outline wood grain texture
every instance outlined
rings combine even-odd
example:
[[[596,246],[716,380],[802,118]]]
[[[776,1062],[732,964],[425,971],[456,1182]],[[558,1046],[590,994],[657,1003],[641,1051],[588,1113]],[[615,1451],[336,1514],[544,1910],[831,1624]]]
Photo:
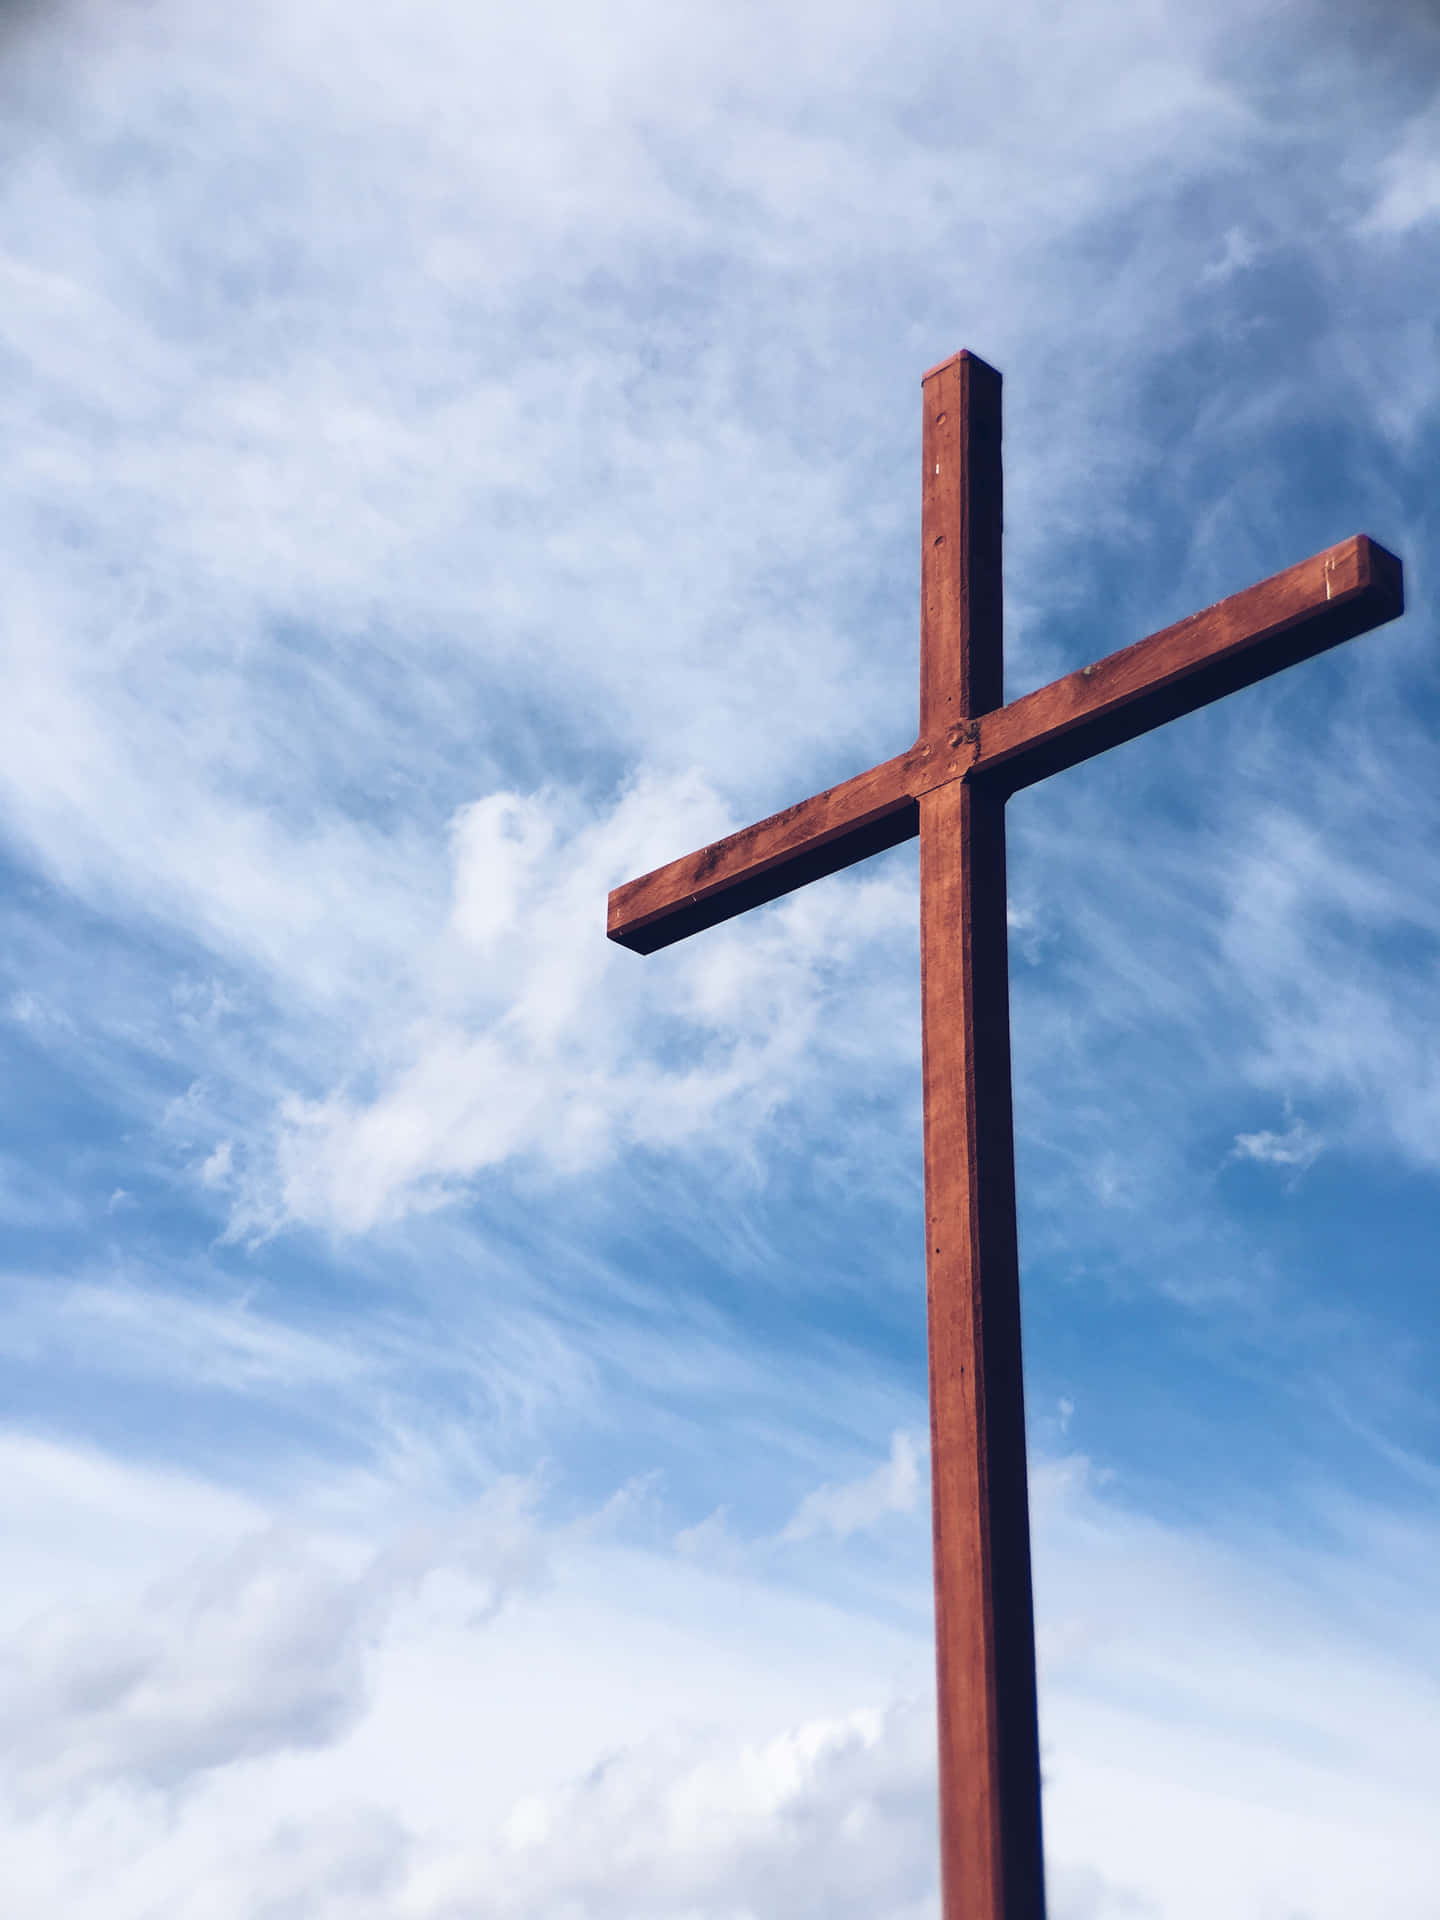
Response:
[[[922,381],[922,478],[920,740],[937,737],[952,723],[998,707],[1003,699],[1003,676],[1001,375],[977,356],[964,351],[928,373]]]
[[[943,1920],[1042,1920],[1044,1892],[1011,1102],[1003,794],[959,779],[927,793],[920,803],[925,1193]]]
[[[933,780],[919,798],[925,1213],[935,1607],[942,1920],[1043,1920],[1044,1888],[1014,1174],[1009,1035],[1004,792],[975,785],[960,773]],[[923,380],[921,742],[976,751],[975,730],[1003,699],[1001,380],[984,362],[963,354]]]

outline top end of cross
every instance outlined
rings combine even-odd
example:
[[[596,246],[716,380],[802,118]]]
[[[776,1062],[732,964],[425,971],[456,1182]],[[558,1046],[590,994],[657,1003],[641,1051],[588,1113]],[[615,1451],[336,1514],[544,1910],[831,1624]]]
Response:
[[[922,386],[950,367],[964,361],[971,361],[993,374],[996,370],[983,361],[980,356],[968,349],[961,349],[930,368],[921,377]]]
[[[1003,705],[1002,578],[1003,481],[1001,447],[1002,378],[998,371],[967,349],[928,371],[922,383],[922,512],[920,690],[920,736],[923,740]]]

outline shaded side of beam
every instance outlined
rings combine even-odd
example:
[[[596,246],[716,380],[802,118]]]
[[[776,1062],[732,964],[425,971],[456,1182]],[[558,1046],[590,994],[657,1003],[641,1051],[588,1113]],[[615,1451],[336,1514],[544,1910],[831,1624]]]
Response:
[[[979,741],[973,774],[1011,793],[1395,618],[1405,610],[1401,561],[1361,534],[979,719]]]

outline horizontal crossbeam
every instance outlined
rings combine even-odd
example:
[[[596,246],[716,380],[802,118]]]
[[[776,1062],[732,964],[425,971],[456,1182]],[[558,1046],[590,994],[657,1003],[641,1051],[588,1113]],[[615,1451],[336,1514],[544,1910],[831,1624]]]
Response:
[[[1011,793],[1394,619],[1404,611],[1402,563],[1364,535],[1354,537],[981,718],[976,772],[995,776]]]
[[[918,832],[918,799],[957,777],[983,780],[1011,793],[1373,628],[1403,612],[1403,577],[1399,559],[1361,534],[1011,703],[969,720],[856,777],[613,890],[609,899],[608,935],[631,950],[647,954],[912,837]]]
[[[607,926],[608,938],[645,955],[910,838],[919,831],[912,751],[611,891]]]

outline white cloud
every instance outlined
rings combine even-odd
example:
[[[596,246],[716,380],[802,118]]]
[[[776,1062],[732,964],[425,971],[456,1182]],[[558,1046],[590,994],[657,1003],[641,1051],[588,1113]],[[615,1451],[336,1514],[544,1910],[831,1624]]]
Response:
[[[1365,224],[1370,231],[1392,235],[1405,235],[1440,214],[1440,132],[1437,128],[1437,111],[1440,101],[1438,94],[1406,125],[1385,170],[1384,187]]]
[[[684,1558],[711,1567],[738,1569],[745,1563],[744,1545],[734,1536],[729,1521],[729,1508],[720,1506],[694,1525],[677,1530],[673,1539],[675,1550]]]
[[[1302,1120],[1296,1119],[1282,1132],[1264,1130],[1236,1135],[1230,1158],[1250,1161],[1260,1164],[1293,1168],[1303,1172],[1312,1165],[1324,1150],[1324,1143]]]
[[[200,1165],[199,1177],[203,1185],[210,1187],[223,1187],[229,1182],[232,1170],[233,1141],[222,1140]]]
[[[1222,950],[1263,1010],[1252,1068],[1257,1083],[1284,1094],[1325,1099],[1325,1142],[1362,1150],[1379,1137],[1415,1165],[1435,1166],[1440,1110],[1440,1052],[1426,1011],[1434,990],[1433,944],[1440,929],[1433,890],[1415,885],[1407,837],[1430,812],[1429,799],[1367,764],[1375,746],[1357,753],[1352,779],[1334,792],[1317,766],[1305,770],[1308,821],[1276,807],[1262,818],[1230,880]],[[1400,767],[1427,752],[1404,724],[1391,746]],[[1410,947],[1415,958],[1399,968],[1391,956]]]
[[[525,1915],[555,1905],[596,1916],[781,1911],[794,1914],[919,1916],[932,1910],[932,1719],[921,1710],[891,1709],[802,1724],[756,1744],[676,1736],[632,1747],[549,1800],[531,1800],[509,1827],[507,1848],[480,1866],[460,1870],[448,1891],[453,1900],[487,1898],[499,1914]]]
[[[47,1609],[10,1637],[0,1678],[4,1720],[13,1731],[4,1756],[4,1773],[20,1807],[60,1803],[115,1779],[128,1787],[179,1788],[203,1773],[293,1749],[331,1746],[364,1712],[367,1655],[402,1596],[440,1563],[465,1569],[476,1612],[494,1613],[512,1587],[537,1577],[539,1563],[524,1490],[501,1482],[487,1502],[440,1538],[421,1530],[357,1557],[354,1544],[300,1537],[282,1526],[241,1537],[233,1545],[152,1584],[132,1613],[78,1603]]]
[[[340,1580],[282,1537],[262,1536],[201,1570],[183,1590],[149,1595],[142,1618],[117,1621],[79,1609],[43,1618],[9,1647],[3,1689],[5,1720],[16,1731],[5,1760],[11,1784],[24,1803],[63,1798],[81,1786],[117,1776],[138,1784],[170,1788],[207,1769],[295,1746],[328,1745],[353,1718],[363,1701],[363,1650],[375,1598],[362,1584]]]
[[[332,1920],[570,1911],[587,1916],[786,1913],[926,1920],[934,1913],[933,1737],[926,1638],[773,1584],[540,1522],[515,1484],[462,1511],[412,1505],[412,1531],[378,1554],[352,1501],[344,1530],[275,1508],[257,1532],[252,1508],[217,1490],[29,1446],[55,1524],[53,1557],[23,1564],[24,1606],[8,1593],[7,1685],[24,1693],[2,1773],[10,1910],[28,1920],[59,1904],[77,1919],[226,1920],[315,1911]],[[1440,1545],[1430,1524],[1327,1507],[1339,1551],[1259,1535],[1227,1545],[1130,1514],[1080,1459],[1040,1463],[1035,1476],[1051,1896],[1057,1920],[1200,1919],[1219,1911],[1266,1920],[1280,1899],[1320,1920],[1374,1913],[1421,1920],[1433,1892],[1433,1810],[1423,1786],[1437,1722],[1424,1596]],[[70,1558],[89,1564],[94,1626],[63,1593]],[[927,1528],[917,1517],[902,1548],[913,1577],[924,1580]]]
[[[1203,268],[1201,278],[1206,283],[1222,283],[1253,265],[1261,251],[1255,240],[1237,225],[1227,230],[1223,238],[1223,248],[1218,258]]]
[[[372,1028],[359,1052],[377,1090],[286,1102],[271,1163],[256,1170],[236,1215],[240,1229],[298,1219],[356,1231],[409,1210],[443,1204],[473,1173],[521,1155],[567,1172],[603,1164],[624,1143],[675,1151],[731,1127],[742,1139],[857,1043],[855,1033],[826,1034],[820,1015],[835,971],[906,936],[907,884],[888,871],[788,904],[763,929],[729,932],[649,967],[603,940],[603,905],[609,885],[657,863],[677,838],[702,845],[720,826],[714,796],[696,779],[642,782],[597,820],[577,821],[573,802],[500,793],[464,809],[453,824],[454,899],[448,918],[417,939],[416,971],[425,979],[411,1020],[398,1032]],[[914,1053],[913,1040],[877,1017],[862,1036],[863,1056],[881,1069]],[[873,1001],[878,1013],[892,990],[882,975]]]
[[[907,1433],[898,1431],[892,1436],[890,1458],[870,1473],[848,1482],[820,1486],[805,1495],[780,1536],[787,1541],[802,1541],[824,1533],[843,1539],[874,1526],[889,1515],[913,1512],[920,1489],[919,1458],[913,1441]]]

